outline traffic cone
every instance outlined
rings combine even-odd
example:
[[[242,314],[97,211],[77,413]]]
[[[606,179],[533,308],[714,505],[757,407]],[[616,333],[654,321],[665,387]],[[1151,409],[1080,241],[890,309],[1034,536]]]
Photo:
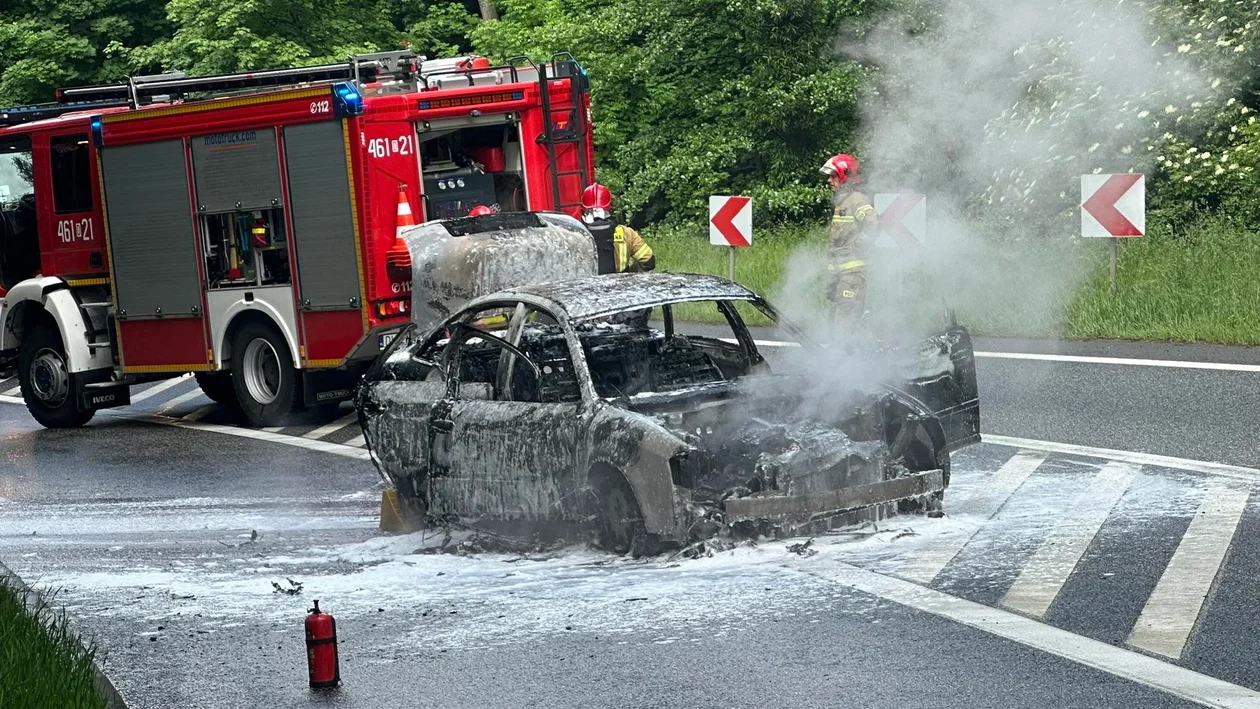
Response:
[[[402,237],[403,230],[415,225],[405,185],[399,184],[395,242],[386,254],[387,267],[398,272],[397,277],[410,278],[411,260],[409,251]]]

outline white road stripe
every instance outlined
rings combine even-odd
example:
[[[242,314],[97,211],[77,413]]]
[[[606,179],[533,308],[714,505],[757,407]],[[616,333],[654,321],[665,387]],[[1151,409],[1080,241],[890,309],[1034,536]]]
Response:
[[[974,355],[978,358],[1009,359],[1052,362],[1157,367],[1224,371],[1260,372],[1260,364],[1248,364],[1178,360],[1069,355],[975,350]],[[799,343],[773,340],[753,340],[758,347],[800,347]],[[734,338],[721,338],[723,342],[736,343]]]
[[[1260,693],[1129,650],[1085,637],[1009,612],[951,596],[927,587],[862,569],[842,562],[822,559],[816,556],[806,561],[795,560],[791,563],[797,569],[840,585],[966,625],[982,631],[1202,705],[1224,709],[1255,709],[1260,706]]]
[[[1128,639],[1130,645],[1175,659],[1180,657],[1230,545],[1250,494],[1250,488],[1219,479],[1209,487],[1205,497],[1136,623]]]
[[[352,411],[341,418],[311,431],[303,435],[304,438],[319,439],[330,434],[334,433],[352,423],[357,423],[357,413]]]
[[[344,445],[352,446],[357,447],[365,447],[366,445],[365,437],[363,433],[361,433],[356,436],[345,443]]]
[[[205,398],[203,392],[198,388],[175,397],[164,403],[164,405],[159,409],[159,413],[169,412],[176,407],[197,398]]]
[[[0,395],[0,402],[19,405],[24,405],[24,401],[22,398],[5,395]]]
[[[1071,512],[1061,520],[1050,535],[1023,568],[1019,576],[1001,601],[1003,605],[1036,617],[1043,617],[1115,505],[1125,493],[1137,475],[1137,469],[1125,463],[1112,462],[1104,466],[1087,489],[1075,499]]]
[[[131,396],[131,403],[134,404],[143,401],[172,388],[188,380],[191,375],[184,374],[158,383]]]
[[[1253,483],[1260,480],[1260,469],[1232,465],[1221,463],[1178,458],[1130,451],[1126,451],[988,434],[982,434],[982,442],[990,444],[1055,453],[1101,458],[1130,463],[1141,466],[1165,467],[1231,478]]]
[[[1227,371],[1260,372],[1260,365],[1176,360],[1106,357],[1009,352],[975,351],[976,357],[989,358],[1043,361],[1057,362],[1136,366]]]
[[[1007,500],[1046,459],[1046,455],[1039,453],[1020,451],[1005,463],[993,477],[957,504],[951,511],[954,517],[970,516],[985,520],[992,518]],[[901,576],[923,584],[930,583],[951,560],[966,546],[980,527],[977,526],[968,533],[942,537],[932,541],[908,559],[897,573]]]
[[[17,385],[1,393],[0,394],[7,397],[20,397],[20,384]]]
[[[371,460],[368,452],[359,448],[299,437],[279,434],[269,431],[200,422],[162,416],[136,417],[154,423],[189,429],[216,433],[277,443],[362,460]]]

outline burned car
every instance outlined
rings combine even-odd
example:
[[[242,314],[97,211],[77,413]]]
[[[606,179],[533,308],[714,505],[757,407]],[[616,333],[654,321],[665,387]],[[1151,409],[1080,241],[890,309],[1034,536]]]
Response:
[[[950,451],[979,440],[979,410],[972,345],[967,330],[955,323],[902,356],[908,363],[904,382],[858,382],[846,377],[846,357],[809,339],[756,293],[722,278],[696,274],[646,273],[598,276],[523,286],[474,299],[425,335],[414,331],[387,350],[361,383],[356,403],[373,459],[412,516],[501,534],[595,532],[600,545],[615,552],[647,553],[721,534],[794,533],[828,527],[857,510],[939,498],[948,483]],[[744,317],[768,319],[781,332],[770,361],[762,354]],[[898,354],[883,352],[865,362],[890,363]]]

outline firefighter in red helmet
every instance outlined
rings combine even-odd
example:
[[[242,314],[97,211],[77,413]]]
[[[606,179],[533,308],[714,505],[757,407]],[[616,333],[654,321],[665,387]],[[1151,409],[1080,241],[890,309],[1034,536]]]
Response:
[[[831,304],[833,319],[840,323],[852,324],[864,315],[866,291],[868,286],[868,251],[877,235],[875,210],[866,196],[855,188],[861,182],[858,160],[849,154],[838,154],[828,159],[819,170],[826,175],[833,192],[833,212],[829,233],[829,271],[828,298]]]
[[[634,229],[617,223],[611,212],[612,195],[607,187],[597,183],[585,188],[582,197],[582,220],[595,238],[598,258],[598,272],[602,274],[635,271],[653,271],[656,264],[655,257],[652,250]]]

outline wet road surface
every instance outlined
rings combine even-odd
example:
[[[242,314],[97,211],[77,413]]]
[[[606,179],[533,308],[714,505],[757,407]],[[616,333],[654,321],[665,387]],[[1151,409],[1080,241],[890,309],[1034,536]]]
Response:
[[[132,707],[199,706],[778,705],[827,703],[869,706],[1190,706],[1223,694],[1213,678],[1260,691],[1254,598],[1260,597],[1260,518],[1247,472],[1227,477],[985,444],[958,454],[945,519],[903,518],[814,540],[814,556],[790,554],[784,542],[767,542],[696,560],[625,561],[580,547],[545,555],[423,553],[441,537],[380,537],[375,528],[380,485],[352,422],[230,434],[223,413],[197,394],[189,378],[78,431],[42,431],[20,406],[0,402],[0,559],[33,585],[56,589],[78,627],[102,646],[105,668]],[[1191,439],[1216,447],[1222,423],[1210,407],[1197,410],[1190,427],[1141,440],[1133,431],[1157,430],[1155,415],[1193,405],[1203,388],[1167,389],[1170,400],[1142,410],[1151,372],[1096,365],[980,359],[986,431],[1252,465],[1247,451],[1196,457]],[[895,602],[875,585],[852,585],[838,569],[851,567],[991,609],[992,617],[1028,620],[1190,672],[1191,683],[1171,692],[1145,674],[1096,670],[1104,651],[1069,659],[1024,636],[1014,640],[964,623],[933,603]],[[338,618],[344,687],[330,694],[306,689],[301,618],[314,597]],[[1052,399],[1066,378],[1085,405],[1038,418],[1031,398]],[[1207,390],[1242,399],[1231,372],[1208,372]],[[169,426],[134,420],[161,411]],[[1147,414],[1123,423],[1132,404]],[[1160,372],[1176,384],[1184,372]]]

